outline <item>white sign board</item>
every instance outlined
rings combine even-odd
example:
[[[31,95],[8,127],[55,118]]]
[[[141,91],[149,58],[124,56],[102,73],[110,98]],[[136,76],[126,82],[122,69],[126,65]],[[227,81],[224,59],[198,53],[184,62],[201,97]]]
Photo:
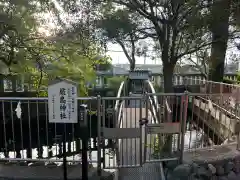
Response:
[[[49,118],[49,122],[52,123],[77,123],[78,121],[77,96],[77,86],[69,81],[65,80],[61,80],[63,81],[59,81],[52,84],[48,87],[48,102]]]

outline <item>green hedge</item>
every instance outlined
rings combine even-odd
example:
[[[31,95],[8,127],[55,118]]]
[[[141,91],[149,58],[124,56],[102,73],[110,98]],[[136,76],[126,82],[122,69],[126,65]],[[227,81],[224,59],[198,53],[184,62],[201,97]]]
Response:
[[[163,88],[160,86],[156,84],[154,84],[154,88],[157,94],[158,93],[163,92]]]
[[[224,78],[223,81],[223,83],[232,84],[237,84],[239,82],[237,81],[226,78]]]

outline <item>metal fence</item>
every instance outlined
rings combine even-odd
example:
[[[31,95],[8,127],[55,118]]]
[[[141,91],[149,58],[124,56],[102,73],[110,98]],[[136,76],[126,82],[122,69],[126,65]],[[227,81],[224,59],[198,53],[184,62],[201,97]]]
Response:
[[[76,124],[60,124],[48,123],[48,105],[47,98],[0,98],[0,161],[7,161],[11,160],[28,162],[41,161],[45,163],[53,162],[62,163],[62,158],[63,140],[62,133],[65,128],[67,141],[66,145],[68,159],[68,163],[77,163],[81,162],[80,156],[82,147],[81,140],[83,136],[88,137],[89,163],[102,163],[101,168],[111,168],[142,166],[143,164],[157,161],[174,160],[182,159],[183,150],[196,150],[201,147],[210,147],[214,145],[219,145],[236,134],[236,126],[238,119],[229,117],[224,110],[222,110],[213,103],[206,101],[210,96],[214,99],[223,96],[224,93],[212,94],[196,94],[190,93],[168,94],[148,94],[131,97],[92,97],[78,98],[78,104],[88,104],[88,110],[87,121],[88,129],[83,129],[80,122]],[[158,108],[152,105],[152,98],[157,98],[159,104]],[[116,102],[120,105],[116,109]]]
[[[48,162],[62,162],[63,140],[63,131],[66,130],[66,138],[67,142],[66,145],[68,160],[68,162],[77,162],[81,161],[79,157],[81,146],[81,139],[84,134],[89,138],[89,159],[90,163],[97,162],[97,159],[91,159],[91,151],[98,149],[97,148],[97,140],[98,136],[97,131],[97,123],[98,119],[96,111],[97,111],[97,97],[78,98],[78,104],[87,104],[89,112],[87,116],[88,129],[86,134],[82,133],[83,129],[82,128],[81,123],[75,124],[70,124],[48,123],[48,98],[14,98],[0,97],[0,115],[1,119],[0,126],[0,141],[1,161],[23,161],[32,162],[37,161]]]
[[[158,161],[181,160],[182,156],[183,150],[189,151],[196,151],[200,148],[206,147],[211,149],[215,145],[221,145],[226,142],[237,140],[232,137],[238,134],[238,130],[236,129],[239,119],[235,116],[230,115],[223,106],[219,106],[218,104],[224,104],[224,99],[226,96],[226,92],[214,91],[199,91],[199,92],[183,94],[145,94],[150,97],[148,104],[151,104],[151,99],[157,98],[159,103],[159,108],[155,108],[156,113],[152,112],[151,107],[145,106],[151,113],[149,114],[157,114],[157,121],[155,121],[150,117],[147,118],[152,120],[145,126],[145,132],[144,143],[147,147],[142,147],[143,153],[142,161],[138,152],[131,157],[132,149],[137,149],[130,146],[134,144],[129,138],[121,141],[123,143],[118,143],[118,151],[121,152],[120,148],[124,154],[119,153],[119,157],[123,159],[117,164],[118,168],[128,165],[128,167],[143,165],[147,163],[152,163]],[[157,124],[163,122],[180,122],[180,128],[183,128],[183,131],[179,130],[179,133],[175,133],[169,134],[170,130],[167,128],[155,131],[157,127],[162,129],[163,125]],[[125,116],[129,117],[124,121],[132,121],[131,115],[129,114],[136,114],[136,110],[131,113],[130,111],[125,111]],[[184,136],[180,133],[184,131]],[[139,141],[135,136],[135,141]],[[171,124],[173,130],[174,124]],[[170,146],[171,151],[168,150]],[[110,166],[107,168],[114,168]],[[229,88],[229,85],[225,86]],[[127,144],[130,148],[127,148]],[[139,158],[139,161],[135,160]]]
[[[198,80],[193,82],[191,79],[186,78],[184,82],[184,85],[188,86],[195,85],[199,85],[199,89],[194,88],[194,92],[204,94],[204,96],[198,96],[204,101],[211,101],[212,105],[217,109],[220,111],[224,112],[228,117],[233,118],[239,121],[240,119],[240,108],[239,104],[240,100],[239,96],[240,94],[240,86],[236,84],[229,84],[218,82],[209,81],[203,80]]]
[[[230,84],[219,82],[218,82],[203,80],[191,81],[191,79],[185,79],[184,84],[185,85],[200,85],[199,92],[203,94],[208,94],[210,97],[212,93],[213,94],[218,94],[221,96],[218,98],[213,98],[211,99],[217,103],[218,103],[218,99],[221,98],[222,103],[221,105],[225,108],[229,110],[232,109],[234,109],[236,104],[239,103],[240,100],[238,96],[240,93],[240,86],[236,84]]]
[[[178,122],[182,119],[184,109],[187,109],[184,120],[186,120],[186,128],[184,144],[184,150],[196,150],[199,148],[208,147],[210,148],[214,145],[220,145],[228,141],[234,141],[238,132],[238,128],[239,119],[237,118],[230,117],[226,110],[220,107],[211,101],[209,99],[209,94],[205,94],[195,93],[186,92],[185,96],[182,94],[164,95],[164,98],[161,98],[160,94],[155,94],[159,99],[160,104],[163,105],[165,100],[167,99],[172,118],[172,122]],[[161,112],[162,116],[160,116],[160,121],[163,122],[167,118],[163,116],[167,112]],[[223,94],[211,94],[211,98],[219,98]],[[188,103],[185,102],[187,98]]]

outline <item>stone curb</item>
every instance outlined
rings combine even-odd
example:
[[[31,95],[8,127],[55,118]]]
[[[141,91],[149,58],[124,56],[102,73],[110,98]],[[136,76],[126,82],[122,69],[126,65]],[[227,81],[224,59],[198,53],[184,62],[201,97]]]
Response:
[[[184,158],[184,163],[179,165],[179,164],[175,162],[171,162],[166,163],[165,170],[164,168],[166,179],[169,180],[240,180],[240,152],[236,148],[236,144],[231,144],[224,146],[213,146],[211,150],[209,148],[201,149],[197,149],[192,152],[184,152],[185,157]]]

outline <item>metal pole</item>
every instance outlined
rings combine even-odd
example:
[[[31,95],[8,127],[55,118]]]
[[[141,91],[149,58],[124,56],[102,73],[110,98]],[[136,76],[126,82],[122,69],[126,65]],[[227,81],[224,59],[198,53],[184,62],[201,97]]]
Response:
[[[185,91],[185,94],[183,100],[183,112],[180,113],[184,114],[182,116],[181,134],[182,134],[181,137],[181,147],[180,151],[181,149],[180,159],[180,163],[183,163],[183,159],[184,147],[185,139],[186,123],[187,119],[188,103],[188,97],[189,95],[187,91]]]
[[[98,96],[97,99],[97,114],[98,124],[97,122],[98,129],[97,127],[98,135],[97,143],[98,147],[97,158],[98,158],[97,171],[98,176],[101,177],[101,166],[102,162],[101,159],[102,161],[101,154],[101,96]]]
[[[84,180],[88,180],[88,154],[87,156],[88,148],[88,127],[84,127],[83,130],[82,145],[82,179]]]
[[[88,130],[87,113],[87,109],[85,105],[81,105],[80,108],[80,125],[82,126],[81,131],[82,129],[82,139],[81,137],[82,143],[82,179],[84,180],[88,180]]]
[[[67,180],[67,166],[66,151],[66,124],[64,124],[63,139],[63,179],[66,180]]]

